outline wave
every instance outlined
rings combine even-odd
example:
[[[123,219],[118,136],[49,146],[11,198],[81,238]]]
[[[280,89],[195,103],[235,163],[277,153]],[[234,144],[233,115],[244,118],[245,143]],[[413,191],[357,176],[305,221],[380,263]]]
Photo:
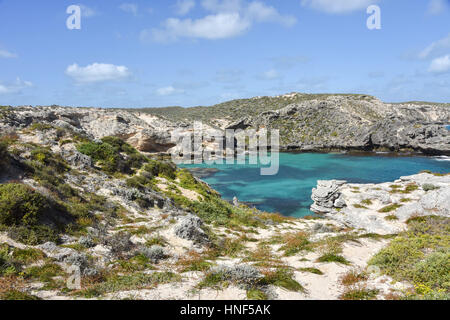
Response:
[[[441,161],[450,161],[450,156],[437,156],[432,158],[436,159],[434,160]]]

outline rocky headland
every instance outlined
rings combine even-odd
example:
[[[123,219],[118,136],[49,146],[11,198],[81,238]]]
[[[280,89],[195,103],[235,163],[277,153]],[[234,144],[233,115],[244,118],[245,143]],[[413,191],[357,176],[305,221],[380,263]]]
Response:
[[[236,100],[210,107],[176,108],[123,109],[67,108],[57,106],[45,107],[33,107],[25,106],[11,109],[4,107],[0,112],[0,129],[4,131],[17,128],[24,128],[35,122],[52,124],[86,134],[93,139],[99,139],[106,136],[117,136],[142,152],[168,152],[176,150],[181,151],[180,141],[173,141],[172,134],[175,129],[182,135],[192,135],[194,121],[202,121],[204,142],[201,148],[213,151],[218,149],[217,137],[224,136],[225,129],[244,130],[242,134],[251,129],[255,131],[276,129],[280,131],[280,150],[311,151],[357,151],[414,152],[432,155],[450,155],[450,135],[445,126],[450,123],[450,106],[446,104],[419,102],[388,104],[368,95],[314,95],[294,93],[276,97],[258,97],[250,99]]]

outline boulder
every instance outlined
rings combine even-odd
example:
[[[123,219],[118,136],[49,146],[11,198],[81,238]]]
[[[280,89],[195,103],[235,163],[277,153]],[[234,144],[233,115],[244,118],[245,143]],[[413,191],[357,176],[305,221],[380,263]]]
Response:
[[[177,236],[183,239],[190,240],[196,243],[200,244],[204,244],[209,242],[208,236],[206,234],[201,228],[203,221],[198,217],[193,215],[189,215],[180,219],[179,223],[175,226],[174,231]]]

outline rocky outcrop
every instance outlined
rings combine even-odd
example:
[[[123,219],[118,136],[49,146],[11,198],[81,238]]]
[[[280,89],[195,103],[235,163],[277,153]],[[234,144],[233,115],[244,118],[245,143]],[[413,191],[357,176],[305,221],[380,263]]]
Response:
[[[342,208],[346,206],[346,204],[339,190],[340,186],[346,183],[346,181],[330,180],[332,181],[318,181],[318,186],[312,190],[312,199],[314,203],[311,208],[312,211],[319,213],[329,213],[335,208]]]
[[[348,184],[343,182],[329,181],[319,181],[317,189],[313,189],[312,196],[314,203],[311,207],[312,211],[343,223],[355,229],[363,229],[370,233],[387,234],[396,233],[406,229],[406,223],[410,218],[431,215],[450,217],[450,175],[437,175],[426,173],[422,173],[413,176],[401,177],[398,181],[379,184]],[[347,203],[347,207],[342,207],[341,203],[337,204],[337,200]]]

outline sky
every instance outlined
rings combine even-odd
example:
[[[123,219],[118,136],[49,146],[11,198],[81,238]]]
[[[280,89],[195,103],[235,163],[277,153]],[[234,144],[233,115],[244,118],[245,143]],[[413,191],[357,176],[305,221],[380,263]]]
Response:
[[[0,0],[0,105],[50,105],[108,107],[147,107],[211,105],[232,99],[285,94],[292,92],[313,93],[361,93],[373,95],[386,102],[419,101],[450,102],[450,0],[163,0],[44,0]],[[68,29],[67,21],[72,14],[66,11],[72,4],[81,8],[80,29]],[[371,4],[380,8],[381,29],[369,29],[367,23],[374,11],[366,11]]]

